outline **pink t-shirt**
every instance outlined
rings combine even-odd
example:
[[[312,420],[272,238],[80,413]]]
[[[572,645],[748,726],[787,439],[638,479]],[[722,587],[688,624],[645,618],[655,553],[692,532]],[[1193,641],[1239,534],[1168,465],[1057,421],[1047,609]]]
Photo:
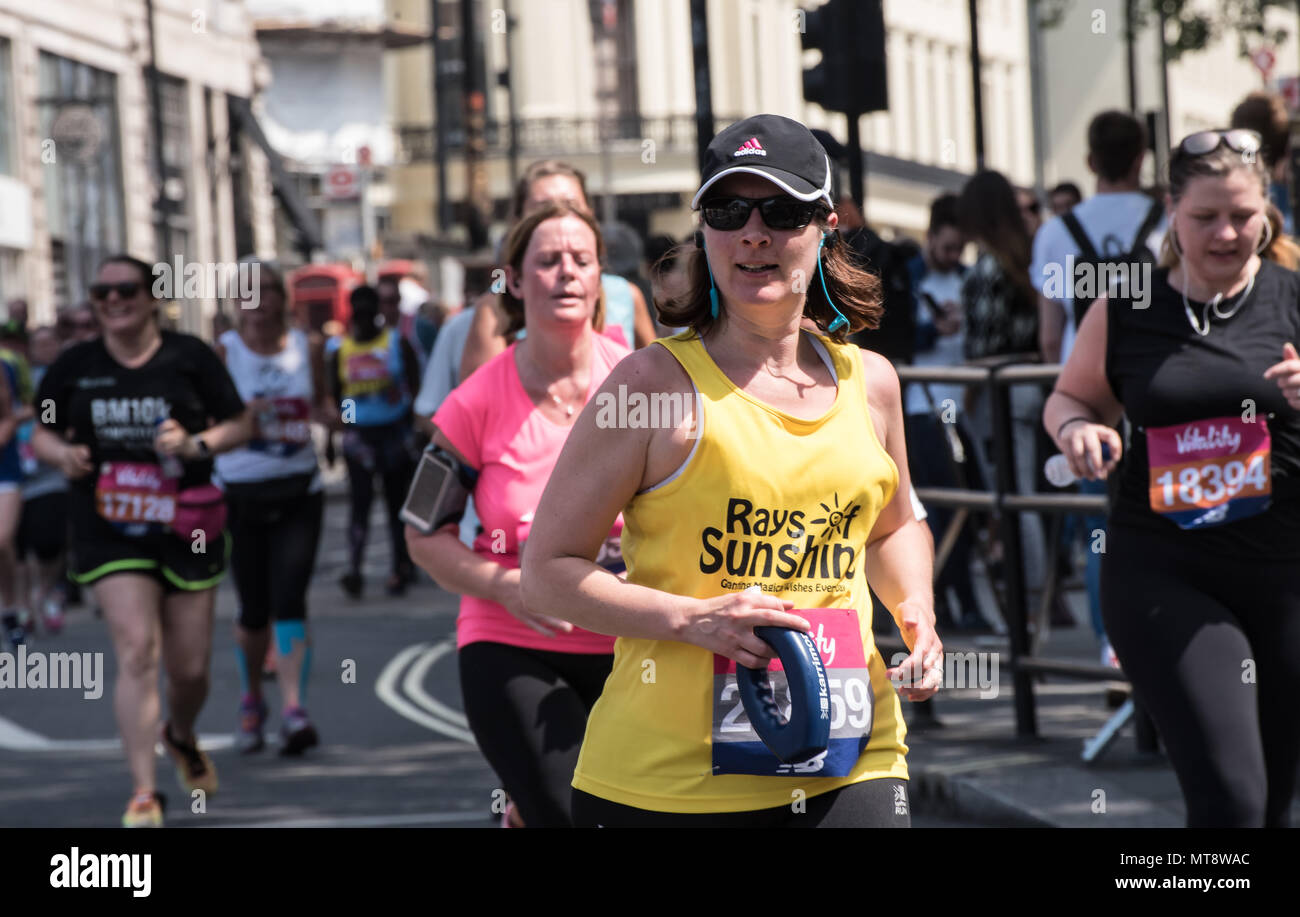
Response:
[[[516,345],[512,345],[477,370],[447,397],[432,420],[479,475],[472,498],[484,531],[475,538],[474,552],[512,569],[518,567],[521,548],[531,528],[534,512],[570,430],[543,417],[525,391],[515,363]],[[572,633],[546,637],[517,619],[498,603],[468,595],[461,598],[458,620],[458,648],[474,642],[487,641],[528,648],[571,653],[613,653],[614,638],[575,627]],[[604,335],[593,334],[588,401],[628,350]],[[623,568],[618,543],[623,523],[619,516],[597,562],[621,573]]]

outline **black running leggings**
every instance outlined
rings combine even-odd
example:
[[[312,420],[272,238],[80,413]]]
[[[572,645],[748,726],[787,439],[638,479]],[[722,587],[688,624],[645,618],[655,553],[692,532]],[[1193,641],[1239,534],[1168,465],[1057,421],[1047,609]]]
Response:
[[[233,541],[231,563],[239,599],[239,624],[247,630],[260,631],[271,621],[303,620],[307,614],[306,594],[313,571],[322,525],[324,493],[318,492],[297,497],[268,500],[228,493],[229,527]]]
[[[474,642],[463,647],[457,654],[465,714],[480,748],[514,802],[527,827],[570,827],[571,784],[589,713],[600,694],[612,667],[613,654],[582,654],[541,651],[488,642]]]
[[[849,785],[804,800],[802,806],[790,805],[750,811],[722,813],[671,813],[651,811],[611,802],[576,789],[573,790],[573,820],[577,827],[680,828],[863,828],[910,827],[910,806],[907,795],[907,780],[898,778],[876,778]]]
[[[1105,628],[1138,700],[1151,715],[1182,786],[1189,827],[1287,827],[1300,756],[1300,717],[1295,712],[1300,693],[1300,565],[1295,561],[1246,560],[1203,555],[1181,538],[1112,524],[1102,565],[1101,594]]]
[[[392,553],[392,569],[395,574],[409,572],[412,568],[405,540],[404,525],[399,516],[415,468],[411,428],[406,422],[378,427],[359,427],[346,433],[344,439],[344,456],[349,476],[350,494],[350,509],[348,534],[350,553],[350,572],[360,573],[369,532],[370,512],[374,494],[374,476],[380,475],[387,511]]]

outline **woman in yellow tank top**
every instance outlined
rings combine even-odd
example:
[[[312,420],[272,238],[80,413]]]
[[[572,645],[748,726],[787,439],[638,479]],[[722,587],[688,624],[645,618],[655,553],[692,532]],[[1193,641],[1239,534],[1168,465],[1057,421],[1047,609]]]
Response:
[[[847,332],[879,322],[879,281],[852,263],[835,243],[829,160],[805,126],[788,119],[761,114],[723,130],[707,148],[703,184],[692,203],[704,216],[685,296],[663,309],[666,322],[688,330],[627,357],[616,367],[575,425],[543,496],[523,560],[523,598],[530,608],[618,638],[613,670],[591,714],[574,778],[573,814],[576,825],[909,826],[905,733],[899,698],[930,698],[942,679],[942,647],[933,627],[932,543],[911,507],[898,379],[887,359],[845,343]],[[765,669],[776,654],[753,630],[766,624],[806,632],[820,651],[829,681],[831,734],[828,750],[800,764],[782,764],[759,740],[736,695],[735,666]],[[898,667],[888,670],[872,639],[869,585],[891,612],[912,652]],[[626,582],[593,563],[618,512],[623,512]]]

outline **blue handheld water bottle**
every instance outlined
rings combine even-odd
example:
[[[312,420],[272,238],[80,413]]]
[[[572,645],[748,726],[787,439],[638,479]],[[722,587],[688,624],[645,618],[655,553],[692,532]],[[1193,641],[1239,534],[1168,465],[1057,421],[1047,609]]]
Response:
[[[830,737],[830,705],[828,677],[819,652],[811,637],[801,631],[775,626],[754,627],[754,634],[775,649],[786,674],[790,692],[791,708],[789,719],[782,716],[767,669],[754,669],[737,665],[737,686],[746,714],[759,737],[771,752],[784,763],[800,763],[827,750]],[[755,586],[744,591],[761,591]]]

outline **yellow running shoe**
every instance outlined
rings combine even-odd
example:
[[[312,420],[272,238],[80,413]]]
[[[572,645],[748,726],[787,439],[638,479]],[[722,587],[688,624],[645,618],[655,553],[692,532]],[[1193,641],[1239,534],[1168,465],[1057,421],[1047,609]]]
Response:
[[[132,797],[122,818],[122,827],[127,828],[159,828],[163,826],[163,796],[156,792],[150,791],[136,794]]]
[[[190,745],[182,745],[174,740],[170,732],[169,723],[164,723],[161,733],[161,742],[177,769],[178,780],[186,796],[191,796],[194,790],[199,789],[209,796],[216,793],[218,786],[217,772],[213,763],[207,754],[197,747],[197,742]]]

